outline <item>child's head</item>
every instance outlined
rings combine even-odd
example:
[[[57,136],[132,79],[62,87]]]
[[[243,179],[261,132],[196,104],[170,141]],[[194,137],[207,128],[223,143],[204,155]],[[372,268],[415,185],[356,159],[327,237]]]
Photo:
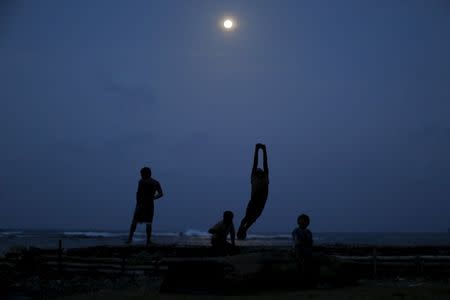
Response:
[[[225,211],[223,214],[223,219],[224,223],[229,224],[231,224],[233,222],[233,218],[234,216],[232,211]]]
[[[297,223],[301,229],[305,229],[309,226],[310,222],[310,220],[309,216],[305,214],[300,214],[297,219]]]
[[[147,179],[151,178],[151,169],[148,167],[144,167],[140,170],[141,178],[143,179]]]

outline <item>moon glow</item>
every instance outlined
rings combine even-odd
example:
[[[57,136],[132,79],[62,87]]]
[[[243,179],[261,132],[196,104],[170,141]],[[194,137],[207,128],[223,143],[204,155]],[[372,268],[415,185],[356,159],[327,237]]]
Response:
[[[224,28],[227,29],[231,29],[233,27],[233,23],[230,19],[226,19],[223,24]]]

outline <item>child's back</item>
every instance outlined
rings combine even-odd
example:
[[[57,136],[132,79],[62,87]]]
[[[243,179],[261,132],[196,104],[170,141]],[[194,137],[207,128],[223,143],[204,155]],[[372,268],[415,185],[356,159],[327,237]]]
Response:
[[[312,255],[313,238],[311,232],[308,228],[310,221],[309,217],[305,214],[301,214],[297,219],[298,227],[293,230],[292,234],[294,246],[296,253],[299,258]]]
[[[310,287],[314,286],[315,276],[313,260],[312,254],[313,238],[311,231],[308,228],[310,221],[309,217],[305,214],[301,214],[297,219],[298,227],[293,230],[292,234],[296,257],[299,271],[301,276],[299,277],[301,284],[305,286]]]
[[[293,230],[292,235],[293,239],[294,247],[296,251],[297,255],[304,256],[311,256],[312,254],[313,239],[311,231],[308,229],[303,229],[299,227],[298,227]]]
[[[230,235],[231,241],[231,245],[234,246],[235,240],[235,231],[233,223],[233,213],[230,211],[225,211],[223,217],[223,219],[207,231],[212,234],[211,243],[214,247],[220,247],[218,248],[228,247],[227,236]]]

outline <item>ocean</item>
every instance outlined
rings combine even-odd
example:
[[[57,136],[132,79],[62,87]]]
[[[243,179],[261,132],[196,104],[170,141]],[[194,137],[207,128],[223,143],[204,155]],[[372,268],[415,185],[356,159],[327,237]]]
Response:
[[[58,240],[62,240],[64,249],[72,248],[105,245],[124,245],[128,232],[123,231],[49,230],[0,230],[0,254],[4,254],[10,247],[25,247],[58,248]],[[315,245],[322,245],[346,244],[350,245],[399,246],[416,246],[420,245],[433,246],[450,246],[450,233],[386,233],[347,233],[313,232]],[[191,229],[181,232],[154,232],[152,241],[158,244],[179,245],[209,245],[209,234],[205,231]],[[235,242],[241,246],[252,246],[256,245],[269,246],[291,246],[291,233],[256,233],[248,235],[247,240]],[[134,240],[133,244],[138,245],[145,243],[145,232],[137,231]]]

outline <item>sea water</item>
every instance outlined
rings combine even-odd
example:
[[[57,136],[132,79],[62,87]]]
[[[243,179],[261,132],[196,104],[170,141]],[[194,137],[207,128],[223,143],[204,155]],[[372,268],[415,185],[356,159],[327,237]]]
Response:
[[[71,230],[0,230],[0,254],[4,254],[10,247],[23,247],[58,248],[58,240],[62,240],[64,249],[72,248],[105,245],[115,246],[124,245],[127,238],[128,232],[124,231],[117,231]],[[394,233],[390,232],[354,233],[313,232],[315,245],[322,245],[346,244],[351,245],[364,245],[415,246],[419,245],[436,246],[450,246],[450,234],[446,232],[440,233]],[[205,231],[192,229],[179,232],[154,232],[152,240],[158,244],[195,246],[196,245],[209,245],[210,235]],[[237,245],[246,246],[291,246],[291,233],[250,233],[245,241],[236,241]],[[136,231],[133,244],[142,246],[145,242],[145,231]]]

